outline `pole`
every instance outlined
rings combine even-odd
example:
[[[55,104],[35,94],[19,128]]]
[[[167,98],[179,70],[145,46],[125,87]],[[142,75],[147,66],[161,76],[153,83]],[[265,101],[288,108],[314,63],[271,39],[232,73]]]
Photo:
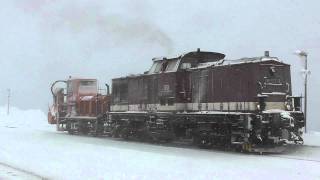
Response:
[[[304,120],[305,129],[305,133],[307,133],[307,90],[308,74],[307,59],[307,55],[305,55],[305,91],[304,106],[304,114],[305,118],[304,116],[305,122]]]
[[[307,133],[307,88],[308,76],[310,72],[308,69],[307,63],[307,59],[308,53],[304,51],[298,50],[294,52],[296,53],[295,54],[299,56],[304,62],[305,63],[304,66],[305,66],[304,69],[304,87],[305,85],[304,89],[305,93],[304,91],[304,119],[305,133]]]
[[[7,115],[11,114],[10,113],[10,91],[12,90],[8,89],[8,93],[7,106]]]

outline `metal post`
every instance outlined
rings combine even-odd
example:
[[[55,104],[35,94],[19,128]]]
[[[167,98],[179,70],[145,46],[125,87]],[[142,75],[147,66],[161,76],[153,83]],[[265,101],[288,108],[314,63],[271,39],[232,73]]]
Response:
[[[12,90],[8,89],[8,95],[7,99],[8,97],[7,102],[7,115],[11,114],[10,113],[10,91]]]
[[[307,88],[308,74],[307,59],[307,54],[304,55],[305,59],[305,91],[304,106],[304,113],[305,119],[304,123],[305,127],[305,133],[307,133]]]
[[[308,56],[307,52],[301,51],[299,50],[294,53],[299,56],[303,60],[305,64],[304,65],[304,71],[303,69],[304,77],[304,87],[305,85],[304,89],[305,93],[304,91],[304,119],[305,133],[307,133],[307,88],[308,74],[310,73],[308,69],[307,62],[307,56]]]

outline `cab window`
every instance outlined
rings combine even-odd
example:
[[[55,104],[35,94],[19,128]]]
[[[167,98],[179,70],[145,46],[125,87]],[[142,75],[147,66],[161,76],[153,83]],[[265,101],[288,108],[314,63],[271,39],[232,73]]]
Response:
[[[170,62],[169,60],[165,71],[167,72],[170,71],[175,71],[175,70],[178,60],[170,60]]]
[[[81,81],[80,83],[79,92],[82,93],[96,93],[97,91],[97,85],[96,81]]]

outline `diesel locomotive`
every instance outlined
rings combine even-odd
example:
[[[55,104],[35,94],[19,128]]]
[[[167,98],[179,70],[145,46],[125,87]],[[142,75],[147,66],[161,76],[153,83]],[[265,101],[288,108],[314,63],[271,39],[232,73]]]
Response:
[[[81,133],[99,135],[106,135],[126,139],[133,139],[142,141],[163,142],[190,142],[202,148],[220,147],[250,152],[274,152],[282,150],[286,144],[303,144],[302,134],[304,125],[304,115],[301,111],[301,97],[293,96],[291,82],[290,65],[283,62],[276,57],[271,57],[267,50],[263,56],[233,60],[226,60],[224,53],[208,52],[198,50],[186,53],[177,57],[170,58],[166,57],[153,58],[153,63],[150,69],[142,74],[133,75],[112,79],[112,93],[109,92],[109,85],[105,84],[107,89],[105,94],[99,92],[96,80],[88,79],[77,79],[71,78],[65,81],[58,81],[51,88],[54,99],[54,103],[48,114],[50,123],[57,124],[57,129],[71,133]],[[58,82],[62,82],[66,84],[64,88],[56,88],[55,86]]]

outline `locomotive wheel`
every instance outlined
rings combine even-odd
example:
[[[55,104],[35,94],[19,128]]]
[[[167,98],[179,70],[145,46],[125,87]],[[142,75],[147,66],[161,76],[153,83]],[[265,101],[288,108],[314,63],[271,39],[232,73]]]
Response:
[[[83,123],[81,125],[80,123],[79,132],[80,133],[84,135],[87,135],[89,132],[89,128],[85,125],[87,124]]]
[[[146,142],[155,143],[159,142],[158,138],[156,136],[153,132],[150,131],[146,132],[146,133],[144,137],[142,137]]]
[[[196,145],[200,148],[204,149],[208,149],[212,147],[213,145],[211,138],[210,139],[209,135],[205,134],[202,134],[196,137],[194,137],[194,141],[195,145]]]
[[[74,134],[74,130],[69,129],[67,130],[69,134],[73,135]]]
[[[94,124],[94,129],[93,136],[96,137],[99,135],[99,124],[97,120]]]
[[[114,127],[111,131],[110,136],[114,138],[119,138],[119,133],[120,135],[119,131],[120,133],[120,128],[118,126]]]
[[[122,128],[119,134],[120,138],[127,140],[128,140],[129,137],[128,130],[127,128],[123,128],[123,130]]]
[[[204,149],[208,149],[212,147],[212,144],[209,138],[207,137],[201,137],[199,145],[199,147]]]
[[[71,128],[71,122],[67,122],[66,128],[68,133],[69,134],[73,135],[74,134],[74,130],[72,129]]]
[[[103,123],[100,122],[102,121],[97,120],[94,124],[94,129],[93,136],[96,137],[102,134],[103,133],[103,129],[102,126],[103,128]]]

